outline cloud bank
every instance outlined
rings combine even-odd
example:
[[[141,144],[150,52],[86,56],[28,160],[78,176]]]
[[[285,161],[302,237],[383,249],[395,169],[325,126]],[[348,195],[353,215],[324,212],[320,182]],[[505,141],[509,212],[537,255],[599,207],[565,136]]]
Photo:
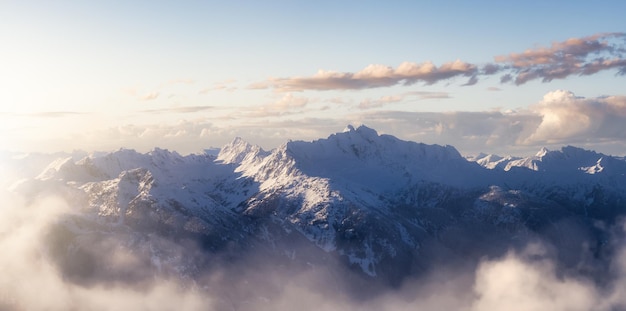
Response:
[[[579,97],[568,91],[558,90],[546,94],[540,102],[522,110],[470,112],[424,112],[384,111],[368,112],[354,117],[360,122],[366,123],[381,131],[397,135],[411,140],[442,144],[450,144],[467,153],[490,152],[508,152],[518,150],[524,153],[532,153],[542,147],[559,147],[565,144],[573,144],[622,156],[626,134],[623,130],[623,126],[626,122],[626,96],[614,96],[591,98]]]
[[[146,152],[156,147],[174,150],[184,154],[202,152],[205,148],[223,146],[237,136],[270,150],[289,140],[314,140],[342,130],[348,124],[365,124],[384,134],[390,134],[402,139],[434,144],[450,144],[469,155],[482,152],[523,156],[533,154],[542,147],[557,149],[565,145],[572,145],[618,156],[626,155],[626,133],[623,129],[626,122],[626,96],[606,96],[585,98],[563,89],[548,93],[537,103],[515,110],[428,112],[393,110],[394,106],[402,103],[436,99],[445,100],[451,97],[447,92],[409,92],[366,100],[356,103],[345,102],[332,104],[341,106],[331,115],[323,112],[323,101],[287,93],[264,105],[250,106],[245,109],[217,109],[211,106],[195,106],[148,110],[141,112],[146,115],[200,113],[208,111],[203,118],[183,119],[173,123],[159,123],[129,124],[62,134],[57,137],[40,137],[39,133],[30,138],[31,145],[70,151],[79,148],[90,151],[109,151],[121,148],[130,148]],[[71,121],[65,119],[81,115],[66,115],[66,118],[46,118],[65,123]],[[4,140],[11,141],[14,136],[7,136]]]
[[[311,77],[297,77],[275,78],[252,84],[251,89],[266,89],[271,88],[281,92],[288,92],[310,90],[322,91],[329,90],[354,90],[420,83],[429,85],[459,77],[469,78],[464,86],[476,85],[479,81],[479,77],[502,74],[500,79],[502,83],[512,82],[519,85],[538,79],[546,83],[555,79],[563,79],[573,75],[591,75],[602,71],[616,69],[618,75],[626,75],[626,33],[604,33],[580,38],[571,38],[561,42],[555,42],[549,47],[539,47],[519,53],[512,53],[508,55],[496,56],[493,63],[479,65],[458,60],[437,66],[431,62],[416,63],[406,62],[394,67],[377,64],[372,64],[357,72],[342,72],[321,70]]]
[[[81,252],[76,249],[62,247],[67,241],[57,244],[51,243],[51,229],[67,223],[67,216],[76,213],[77,207],[57,198],[39,198],[28,202],[12,193],[2,192],[2,205],[0,209],[0,246],[8,256],[0,256],[0,269],[4,271],[0,284],[0,310],[173,310],[306,310],[364,310],[369,311],[424,310],[451,310],[472,311],[505,310],[606,311],[626,308],[626,252],[623,247],[624,225],[618,225],[609,243],[617,246],[618,250],[610,262],[611,279],[599,283],[575,271],[562,271],[558,269],[554,256],[542,242],[529,243],[522,251],[511,251],[499,258],[485,258],[477,264],[466,267],[435,267],[427,276],[409,281],[398,288],[387,290],[369,297],[356,299],[343,289],[347,284],[328,267],[281,273],[271,262],[250,264],[245,262],[229,270],[200,273],[196,281],[164,276],[158,269],[165,269],[168,263],[142,258],[141,252],[125,246],[127,236],[83,234],[74,239],[106,265],[89,273],[89,282],[73,277],[71,273],[85,273],[80,264]],[[167,249],[172,248],[179,255],[170,258],[187,258],[197,256],[197,249],[167,245]],[[59,264],[55,256],[67,255],[72,265]],[[156,244],[149,240],[142,243],[150,249]]]

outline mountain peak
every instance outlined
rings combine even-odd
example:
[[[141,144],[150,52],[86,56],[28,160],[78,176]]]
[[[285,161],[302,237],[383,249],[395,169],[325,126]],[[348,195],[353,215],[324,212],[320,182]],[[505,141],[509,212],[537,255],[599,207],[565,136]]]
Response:
[[[540,158],[544,156],[548,153],[550,152],[547,148],[543,147],[536,153],[536,155],[535,156]]]
[[[240,137],[235,137],[232,142],[224,146],[220,151],[217,157],[217,160],[228,164],[234,163],[236,164],[240,164],[246,160],[259,157],[264,157],[268,153],[257,145],[253,145],[247,142]]]
[[[356,132],[359,133],[362,137],[367,138],[371,138],[378,137],[379,135],[376,130],[375,130],[364,125],[361,125],[357,127]]]
[[[294,141],[287,144],[285,150],[300,171],[307,175],[328,178],[332,180],[346,182],[372,189],[391,189],[400,184],[409,182],[411,174],[419,179],[444,183],[461,184],[466,179],[473,175],[474,166],[470,165],[453,146],[428,145],[409,141],[404,141],[390,135],[380,135],[374,130],[362,124],[360,127],[346,126],[347,131],[333,134],[325,139],[321,139],[310,142]]]
[[[376,130],[373,129],[367,126],[362,124],[355,128],[355,127],[350,124],[346,126],[342,132],[343,133],[357,133],[364,137],[374,137],[379,136]]]
[[[377,131],[371,128],[364,125],[360,125],[356,128],[351,125],[347,125],[345,129],[342,132],[333,134],[329,137],[336,137],[340,139],[346,139],[352,141],[357,140],[355,141],[364,140],[371,143],[378,139],[380,136]]]

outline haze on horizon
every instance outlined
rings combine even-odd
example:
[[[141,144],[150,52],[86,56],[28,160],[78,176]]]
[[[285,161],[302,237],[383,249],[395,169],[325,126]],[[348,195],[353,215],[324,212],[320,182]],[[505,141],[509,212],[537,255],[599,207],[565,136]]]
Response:
[[[0,65],[3,90],[0,94],[0,150],[53,152],[80,149],[90,151],[129,148],[145,151],[158,147],[189,153],[223,145],[238,136],[269,150],[290,139],[313,140],[340,131],[348,124],[365,124],[381,133],[419,142],[454,145],[464,154],[483,152],[519,155],[530,155],[542,147],[555,148],[572,145],[615,155],[626,155],[626,95],[623,88],[626,71],[626,38],[621,15],[626,9],[626,3],[607,0],[599,10],[596,4],[559,1],[504,4],[497,2],[428,4],[405,1],[381,4],[366,2],[334,2],[296,3],[285,1],[223,3],[212,1],[179,4],[164,2],[83,2],[8,1],[0,4]]]

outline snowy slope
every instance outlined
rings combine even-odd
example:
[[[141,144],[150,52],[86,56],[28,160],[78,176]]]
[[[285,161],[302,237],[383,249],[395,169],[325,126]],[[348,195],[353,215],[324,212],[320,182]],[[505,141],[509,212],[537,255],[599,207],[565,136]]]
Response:
[[[601,173],[607,165],[611,168],[608,174],[623,174],[626,167],[622,159],[571,146],[567,146],[557,151],[553,151],[543,148],[537,152],[534,156],[522,158],[509,156],[505,157],[491,154],[480,154],[479,156],[470,158],[471,161],[475,162],[488,169],[497,169],[507,171],[517,167],[554,174],[558,173],[580,171],[587,174],[592,174]]]
[[[45,187],[59,189],[60,185],[64,185],[71,190],[62,192],[71,202],[79,202],[80,208],[97,217],[102,222],[140,227],[147,223],[170,230],[183,230],[191,233],[208,234],[216,232],[220,235],[232,235],[228,232],[217,232],[239,222],[232,208],[243,200],[251,190],[251,184],[246,185],[236,179],[232,167],[217,164],[213,155],[194,155],[182,156],[177,153],[157,148],[145,154],[123,149],[109,154],[92,154],[77,160],[71,157],[61,158],[54,161],[29,183],[19,186],[18,190],[27,193],[38,192],[28,188],[41,189]]]
[[[569,189],[571,197],[578,197],[599,187],[604,188],[616,193],[626,190],[626,162],[618,158],[571,146],[567,146],[557,151],[550,151],[543,148],[534,156],[523,158],[508,157],[504,158],[492,155],[487,155],[472,160],[482,166],[494,171],[506,171],[504,182],[515,188],[531,188],[535,189],[542,188],[552,191],[552,188]]]

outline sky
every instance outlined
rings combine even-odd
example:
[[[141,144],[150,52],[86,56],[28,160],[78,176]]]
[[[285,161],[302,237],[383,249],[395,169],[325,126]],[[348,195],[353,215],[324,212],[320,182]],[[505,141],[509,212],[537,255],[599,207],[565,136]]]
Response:
[[[522,1],[510,4],[499,1],[313,1],[0,1],[0,149],[20,152],[107,151],[130,148],[145,152],[159,146],[185,154],[222,146],[237,136],[270,150],[289,140],[315,140],[343,130],[348,124],[365,125],[398,138],[432,144],[452,144],[465,156],[482,152],[530,156],[543,147],[551,149],[572,145],[615,155],[626,155],[626,24],[623,20],[625,1]]]

